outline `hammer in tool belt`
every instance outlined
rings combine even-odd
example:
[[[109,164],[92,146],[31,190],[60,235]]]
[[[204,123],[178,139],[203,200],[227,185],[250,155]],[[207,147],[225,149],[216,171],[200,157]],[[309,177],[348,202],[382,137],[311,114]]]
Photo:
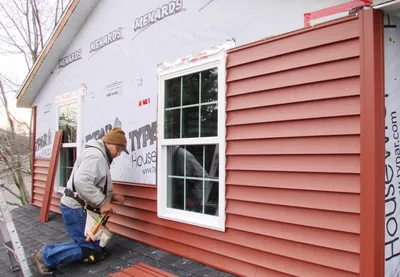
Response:
[[[100,230],[101,226],[106,224],[108,220],[111,213],[114,213],[114,211],[109,211],[102,217],[100,221],[97,222],[97,223],[88,234],[86,238],[86,242],[90,242],[95,240],[95,236],[98,231]]]

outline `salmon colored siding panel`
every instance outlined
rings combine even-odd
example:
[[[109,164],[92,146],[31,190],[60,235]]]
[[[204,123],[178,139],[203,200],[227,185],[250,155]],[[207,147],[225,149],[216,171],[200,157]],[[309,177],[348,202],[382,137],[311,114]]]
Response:
[[[35,167],[34,170],[34,174],[45,174],[47,177],[48,170],[44,167]]]
[[[232,200],[228,200],[226,211],[229,218],[229,214],[239,215],[251,218],[255,218],[280,222],[285,223],[318,228],[337,231],[359,234],[360,230],[360,219],[359,215],[347,213],[330,211],[326,211],[310,209],[267,204]]]
[[[46,174],[34,173],[33,178],[34,180],[46,182],[47,178],[47,172]]]
[[[48,168],[50,165],[50,159],[41,158],[37,158],[36,160],[35,158],[34,165],[36,167],[41,167]]]
[[[332,62],[306,67],[294,70],[289,70],[281,72],[259,76],[229,83],[228,86],[227,96],[231,96],[260,91],[280,88],[310,83],[357,76],[360,74],[359,62],[359,58],[354,58],[350,59],[342,60],[336,62]]]
[[[138,208],[149,211],[153,212],[157,212],[157,202],[153,200],[149,200],[125,196],[124,205],[125,206],[131,207],[134,208]]]
[[[244,125],[232,125],[226,124],[230,127],[227,129],[227,140],[244,139],[273,138],[296,137],[322,136],[347,135],[360,134],[360,116],[348,116],[346,117],[315,119],[305,120],[287,121],[268,123]]]
[[[360,52],[358,39],[351,40],[336,44],[331,44],[324,46],[304,50],[300,56],[298,53],[292,53],[245,64],[239,67],[234,67],[228,70],[227,81],[229,82],[247,78],[253,78],[253,77],[298,68],[315,65],[328,62],[340,60],[357,57],[359,56]]]
[[[230,100],[227,104],[227,111],[269,106],[300,102],[336,98],[359,95],[359,77],[352,77],[350,78],[342,79],[308,84],[292,87],[255,92],[254,93],[237,95],[230,98]],[[321,93],[322,90],[325,93]]]
[[[345,212],[358,214],[360,210],[359,204],[360,198],[358,194],[351,194],[324,192],[278,189],[262,188],[243,186],[244,187],[236,186],[228,186],[226,193],[226,198],[232,200],[245,201],[294,207],[308,208],[312,209]]]
[[[286,34],[265,41],[261,41],[257,43],[253,43],[236,48],[229,54],[227,66],[229,68],[259,60],[271,58],[276,56],[288,54],[293,52],[297,52],[301,53],[301,50],[307,50],[311,48],[358,38],[359,34],[358,18],[353,17],[353,20],[344,21],[338,21],[332,24],[326,24],[313,30],[309,29],[305,29],[300,31]]]
[[[239,110],[235,111],[230,111],[227,120],[227,125],[238,125],[259,123],[283,121],[332,117],[339,117],[355,115],[360,115],[360,107],[359,96],[355,96],[353,97],[341,98],[329,100],[321,100],[313,102],[306,102],[289,104],[270,107],[260,107],[252,109]]]
[[[333,249],[329,265],[336,268],[329,268],[319,265],[313,264],[299,260],[278,256],[265,251],[268,246],[268,244],[258,242],[256,245],[263,250],[258,250],[248,247],[249,239],[245,239],[246,246],[240,246],[235,244],[219,241],[206,237],[195,235],[190,233],[154,225],[133,219],[114,218],[113,222],[118,221],[118,223],[142,232],[151,234],[162,238],[171,240],[177,243],[189,243],[191,247],[218,254],[222,256],[233,258],[260,266],[261,265],[268,265],[270,269],[288,274],[292,274],[296,276],[301,276],[306,272],[313,272],[321,274],[316,276],[327,276],[326,273],[333,274],[339,272],[338,267],[342,270],[345,269],[351,271],[358,271],[358,264],[357,259],[353,259],[353,254],[349,254],[341,253],[345,259],[349,259],[351,261],[337,265]],[[299,251],[297,258],[302,260],[307,259],[307,257]],[[291,251],[285,247],[279,246],[276,251]],[[236,240],[240,240],[242,236],[238,235],[235,236]],[[257,239],[254,235],[252,239]]]
[[[226,182],[227,185],[232,185],[256,187],[279,188],[290,190],[291,189],[302,190],[339,192],[348,193],[354,193],[358,194],[360,191],[360,179],[358,174],[346,174],[324,173],[312,173],[314,174],[291,172],[278,172],[256,171],[230,171],[227,177]]]
[[[359,155],[285,155],[263,156],[255,155],[253,156],[249,155],[247,156],[228,156],[227,159],[226,169],[228,170],[227,174],[229,175],[229,171],[234,170],[274,171],[289,172],[307,172],[330,173],[360,173],[360,159]]]
[[[128,196],[144,199],[152,200],[156,200],[157,198],[157,193],[154,187],[148,187],[131,185],[115,183],[114,188],[114,192],[118,194],[122,194]]]
[[[268,269],[295,276],[359,276],[360,266],[360,56],[359,23],[357,17],[349,17],[315,29],[307,29],[295,34],[280,37],[231,50],[228,55],[227,70],[227,109],[226,184],[227,214],[226,229],[238,235],[235,243],[239,243],[246,238],[247,242],[243,244],[263,252],[256,255],[265,257],[263,261],[255,259],[250,252],[243,250],[234,254],[233,258],[247,261],[247,256],[258,266],[256,276],[268,276]]]
[[[318,246],[326,248],[340,250],[353,253],[359,253],[360,244],[358,235],[344,232],[339,232],[328,230],[302,226],[298,225],[283,223],[261,219],[245,217],[231,214],[228,218],[225,226],[230,229],[239,230],[250,233],[277,238],[284,240],[297,242],[310,245]]]
[[[38,158],[40,159],[34,159],[33,167],[32,190],[32,205],[39,207],[43,206],[42,205],[48,174],[50,163],[50,159]],[[61,194],[54,192],[51,199],[50,211],[60,213],[60,209],[59,209]]]
[[[319,137],[297,138],[280,138],[264,140],[266,139],[255,139],[251,141],[251,145],[247,140],[230,141],[227,150],[227,155],[256,155],[301,154],[359,154],[360,148],[360,140],[359,136],[338,136],[336,137]]]

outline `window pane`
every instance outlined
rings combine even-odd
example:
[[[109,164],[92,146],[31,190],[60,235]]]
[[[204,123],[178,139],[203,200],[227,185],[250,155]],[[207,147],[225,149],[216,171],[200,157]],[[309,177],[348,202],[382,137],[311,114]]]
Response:
[[[219,183],[217,182],[208,181],[206,182],[205,183],[205,198],[204,213],[206,214],[218,216],[219,193]]]
[[[218,73],[217,68],[213,69],[207,70],[201,72],[201,103],[216,101],[218,100]]]
[[[203,167],[203,160],[207,158],[203,156],[208,152],[212,152],[216,149],[216,145],[190,145],[186,146],[167,146],[167,207],[199,213],[204,213],[212,215],[217,215],[218,199],[218,182],[210,181],[208,176]],[[218,158],[214,162],[218,169]],[[217,157],[219,153],[211,155]]]
[[[176,107],[180,106],[180,102],[181,82],[181,77],[177,77],[179,78],[170,79],[165,81],[165,108]]]
[[[181,163],[180,164],[181,158],[183,162],[184,149],[184,146],[168,146],[167,149],[167,173],[168,177],[173,176],[184,177],[185,171],[184,173],[183,163]]]
[[[69,104],[65,105],[64,105],[59,108],[59,130],[63,130],[63,138],[62,142],[65,143],[76,143],[77,139],[77,114],[78,106],[77,102]]]
[[[205,105],[201,107],[201,137],[205,137],[216,136],[218,135],[218,109],[217,104],[211,104],[209,105]]]
[[[184,155],[184,150],[183,146],[169,146],[167,149],[167,207],[172,208],[183,210],[184,208],[184,189],[185,185],[184,175],[185,173],[183,163],[181,163],[182,155]]]
[[[203,169],[203,152],[204,146],[202,145],[190,145],[186,146],[186,154],[185,158],[186,166],[186,174],[185,176],[193,177],[197,177],[201,178],[205,177],[205,173]]]
[[[174,109],[176,110],[171,110],[165,111],[165,116],[164,129],[165,127],[164,133],[164,137],[165,139],[174,138],[180,138],[180,109]]]
[[[205,148],[205,169],[209,178],[218,178],[219,176],[219,149],[218,145],[206,145]]]
[[[184,179],[174,178],[167,178],[167,206],[168,208],[172,208],[182,210],[184,209]]]
[[[76,150],[75,146],[70,148],[61,148],[60,153],[60,179],[59,186],[64,187],[65,187],[68,180],[72,172],[73,166],[76,159]]]
[[[182,78],[183,83],[182,92],[182,105],[186,105],[197,104],[199,103],[199,73],[195,73],[193,74],[187,75]]]
[[[186,178],[186,208],[185,210],[194,212],[198,213],[202,213],[203,185],[204,180],[199,180],[190,178]]]
[[[182,137],[187,138],[195,137],[199,137],[199,109],[197,106],[195,107],[181,109],[183,110],[182,125]]]

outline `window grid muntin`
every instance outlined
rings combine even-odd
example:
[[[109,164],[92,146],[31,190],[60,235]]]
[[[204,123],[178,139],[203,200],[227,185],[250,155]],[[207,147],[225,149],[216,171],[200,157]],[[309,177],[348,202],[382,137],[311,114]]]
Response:
[[[179,77],[168,78],[164,80],[164,89],[163,94],[166,95],[167,85],[166,87],[167,82],[176,79],[180,78],[180,106],[166,107],[167,100],[164,98],[163,112],[164,114],[164,129],[168,130],[165,120],[166,112],[174,110],[179,110],[180,112],[179,135],[181,136],[178,138],[195,138],[195,136],[183,137],[183,109],[185,108],[198,107],[198,136],[203,138],[208,137],[218,137],[218,129],[217,130],[217,134],[214,136],[206,136],[202,137],[202,123],[201,125],[202,116],[201,107],[209,105],[216,105],[218,111],[218,104],[219,102],[218,96],[216,101],[202,102],[202,97],[203,93],[202,86],[202,72],[206,71],[210,71],[217,70],[217,96],[218,94],[218,67],[212,67],[212,68],[200,70],[199,71],[185,74]],[[192,75],[197,73],[199,76],[199,96],[198,103],[196,104],[183,105],[183,77]],[[166,136],[166,132],[163,132],[163,139],[167,140],[173,138],[171,130],[170,129],[171,134],[167,134],[171,137],[167,138]],[[219,123],[218,122],[218,112],[217,113],[217,120],[216,124],[218,128]]]
[[[196,157],[192,152],[187,149],[187,146],[194,146],[190,144],[184,145],[179,145],[184,151],[184,155],[183,176],[171,174],[169,174],[167,169],[166,176],[166,180],[171,180],[178,179],[183,180],[183,210],[187,212],[187,203],[186,199],[188,187],[188,181],[201,181],[202,191],[202,196],[201,200],[202,208],[201,214],[205,214],[206,203],[207,204],[205,196],[206,182],[210,182],[210,191],[207,193],[209,198],[213,184],[220,185],[219,177],[210,178],[205,176],[205,173],[207,173],[208,169],[206,166],[206,153],[207,155],[206,147],[210,146],[214,148],[213,152],[215,152],[217,148],[219,149],[219,145],[218,143],[214,144],[202,144],[204,145],[197,144],[194,145],[202,146],[201,151],[201,160],[202,176],[200,177],[188,176],[187,167],[187,152],[192,153],[195,159]],[[173,152],[171,144],[170,146],[166,146],[167,148],[167,156],[171,155],[172,158]],[[172,207],[173,202],[169,207],[171,208],[180,210],[180,209]],[[209,214],[211,216],[218,216],[218,214],[213,215]],[[171,171],[173,170],[171,166]],[[218,151],[219,156],[219,150]],[[219,205],[219,203],[216,204]]]

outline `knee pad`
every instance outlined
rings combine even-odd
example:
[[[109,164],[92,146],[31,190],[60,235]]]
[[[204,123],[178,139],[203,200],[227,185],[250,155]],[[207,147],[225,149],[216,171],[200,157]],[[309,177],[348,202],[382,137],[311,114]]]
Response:
[[[86,263],[93,263],[104,259],[106,255],[106,252],[104,251],[97,251],[93,249],[85,247],[81,247],[83,260]]]

